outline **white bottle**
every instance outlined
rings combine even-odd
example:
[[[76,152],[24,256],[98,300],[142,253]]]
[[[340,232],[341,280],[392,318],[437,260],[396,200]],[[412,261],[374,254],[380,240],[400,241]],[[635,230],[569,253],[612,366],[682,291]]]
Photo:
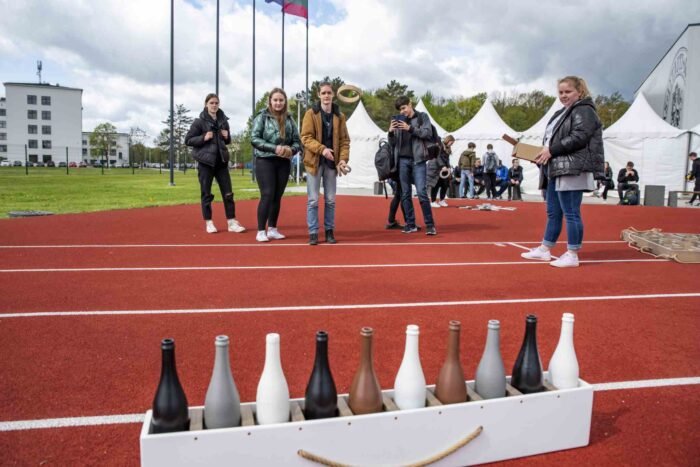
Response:
[[[257,423],[261,425],[277,423],[283,423],[289,421],[290,415],[290,406],[288,385],[282,369],[280,357],[280,335],[275,333],[271,333],[266,335],[266,355],[264,367],[257,389],[256,402],[256,411]]]
[[[425,407],[426,399],[426,383],[419,356],[419,327],[416,325],[408,325],[406,332],[406,340],[404,356],[395,380],[394,391],[394,400],[399,409],[411,409]]]
[[[229,360],[229,336],[221,335],[215,338],[215,361],[211,380],[205,397],[204,414],[204,422],[207,429],[234,427],[240,425],[241,416],[239,395],[231,371]]]
[[[574,315],[571,313],[564,313],[562,317],[562,324],[560,338],[557,346],[549,364],[548,381],[552,383],[557,389],[562,389],[578,387],[579,383],[579,368],[574,347],[573,337]]]

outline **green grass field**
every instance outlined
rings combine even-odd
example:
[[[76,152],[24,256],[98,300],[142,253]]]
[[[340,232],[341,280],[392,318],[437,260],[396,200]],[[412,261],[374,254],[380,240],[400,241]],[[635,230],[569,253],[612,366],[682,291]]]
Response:
[[[0,217],[8,217],[9,211],[39,210],[57,213],[71,213],[130,208],[199,203],[199,186],[196,169],[175,172],[175,186],[169,186],[169,171],[165,169],[160,174],[158,169],[136,169],[134,176],[131,169],[121,168],[105,169],[103,176],[99,168],[71,168],[68,176],[64,168],[29,168],[29,175],[25,175],[25,169],[21,167],[1,167],[0,172]],[[241,170],[231,172],[235,196],[237,200],[259,198],[258,185],[251,181],[250,171],[241,176]],[[213,192],[218,202],[222,198],[214,181]],[[294,186],[291,182],[288,187]]]

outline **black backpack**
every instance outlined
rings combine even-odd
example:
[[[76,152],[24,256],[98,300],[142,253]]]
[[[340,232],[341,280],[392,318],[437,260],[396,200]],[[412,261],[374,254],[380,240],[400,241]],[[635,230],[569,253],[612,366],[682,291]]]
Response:
[[[625,205],[639,205],[640,192],[638,186],[634,185],[626,190],[623,195],[622,204]]]
[[[392,174],[396,173],[396,168],[394,158],[393,149],[386,139],[380,139],[378,149],[375,155],[375,166],[378,176],[378,180],[383,181],[392,178]]]

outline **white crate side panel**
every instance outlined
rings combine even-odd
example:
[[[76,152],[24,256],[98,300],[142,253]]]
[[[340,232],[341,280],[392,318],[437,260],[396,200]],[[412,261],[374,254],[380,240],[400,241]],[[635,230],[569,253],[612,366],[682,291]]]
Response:
[[[156,435],[147,434],[151,416],[148,411],[141,437],[141,462],[144,467],[169,466],[308,466],[314,464],[298,456],[297,451],[302,449],[337,462],[355,465],[397,465],[420,461],[451,447],[481,425],[485,430],[473,441],[433,466],[456,466],[497,461],[584,446],[588,444],[592,409],[593,391],[591,386],[583,382],[580,388],[498,399],[368,415],[270,425]]]

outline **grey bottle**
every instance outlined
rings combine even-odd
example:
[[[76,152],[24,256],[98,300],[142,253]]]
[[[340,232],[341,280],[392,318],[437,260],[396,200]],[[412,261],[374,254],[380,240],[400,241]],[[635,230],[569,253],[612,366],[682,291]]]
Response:
[[[506,382],[505,371],[500,349],[500,322],[497,320],[489,320],[486,343],[483,355],[477,369],[475,379],[475,390],[483,399],[488,399],[504,397],[506,392]]]
[[[241,418],[240,399],[231,371],[229,361],[229,336],[221,335],[215,338],[215,362],[211,380],[206,394],[204,410],[204,422],[206,429],[222,428],[239,426]]]

